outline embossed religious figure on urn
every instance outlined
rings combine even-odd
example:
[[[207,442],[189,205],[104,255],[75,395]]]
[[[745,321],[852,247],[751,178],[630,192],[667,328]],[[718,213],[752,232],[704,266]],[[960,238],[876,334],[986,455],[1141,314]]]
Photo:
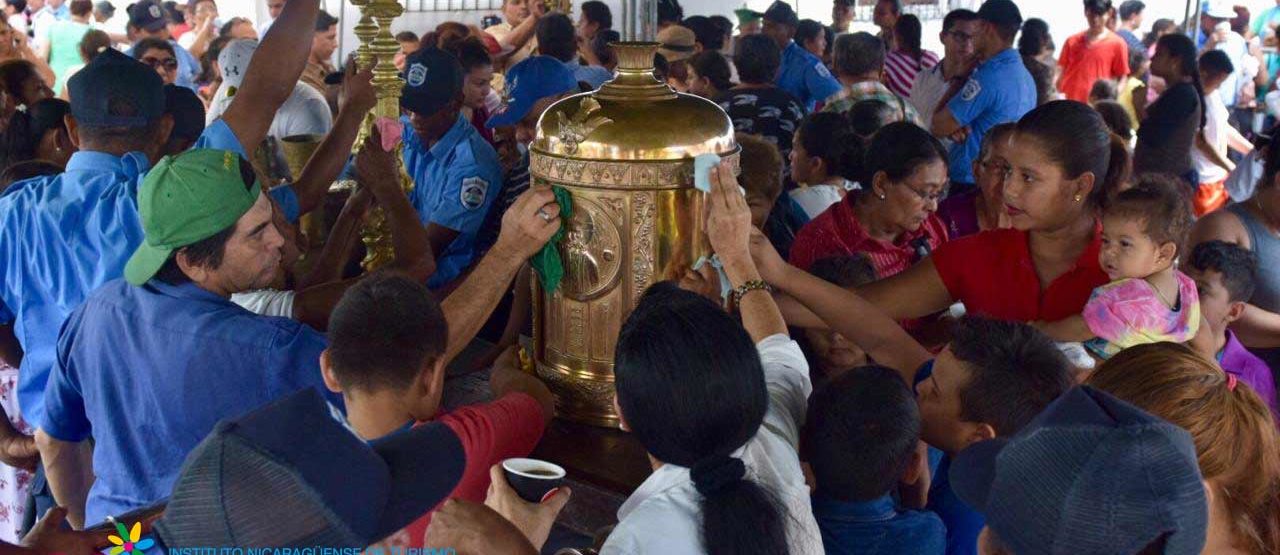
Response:
[[[652,75],[656,43],[615,43],[619,59],[618,76],[595,92],[576,95],[553,104],[542,116],[530,150],[531,176],[536,185],[560,185],[572,195],[572,215],[564,220],[566,232],[558,245],[565,276],[554,292],[534,283],[534,358],[538,374],[557,393],[557,410],[560,417],[593,425],[616,426],[618,421],[612,405],[614,345],[622,324],[648,286],[662,280],[675,279],[709,251],[703,228],[703,193],[693,187],[694,156],[715,153],[737,165],[738,151],[730,119],[717,105],[699,97],[676,93]]]

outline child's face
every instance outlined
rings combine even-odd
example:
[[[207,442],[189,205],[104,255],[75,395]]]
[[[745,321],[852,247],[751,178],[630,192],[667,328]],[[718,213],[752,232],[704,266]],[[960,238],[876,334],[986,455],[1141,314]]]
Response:
[[[790,176],[792,181],[799,184],[808,184],[813,175],[809,163],[809,155],[805,150],[801,141],[800,132],[796,131],[793,137],[792,149],[789,154]]]
[[[764,225],[774,205],[776,198],[767,198],[762,194],[748,190],[746,197],[747,202],[752,218],[752,224],[755,228],[763,230]]]
[[[1113,280],[1128,278],[1145,278],[1169,267],[1173,256],[1166,253],[1171,245],[1159,245],[1146,233],[1145,222],[1140,219],[1110,216],[1104,216],[1099,262],[1104,272]]]
[[[805,335],[821,370],[830,375],[846,371],[867,364],[867,357],[864,351],[838,333],[830,330],[804,329]]]
[[[1211,270],[1201,271],[1186,264],[1185,273],[1195,281],[1199,296],[1201,312],[1208,322],[1215,337],[1222,333],[1230,323],[1236,319],[1232,315],[1233,308],[1240,303],[1231,301],[1229,292],[1222,281],[1222,275],[1218,272]]]

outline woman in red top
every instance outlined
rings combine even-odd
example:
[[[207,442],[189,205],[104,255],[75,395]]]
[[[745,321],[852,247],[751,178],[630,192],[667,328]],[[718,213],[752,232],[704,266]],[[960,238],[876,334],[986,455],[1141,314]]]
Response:
[[[838,175],[861,175],[861,190],[853,191],[802,228],[797,235],[790,252],[790,263],[807,271],[816,259],[864,254],[871,260],[877,276],[881,279],[899,273],[926,256],[946,240],[945,226],[935,213],[947,183],[946,153],[936,138],[916,125],[905,122],[896,122],[883,127],[872,138],[860,169],[842,168]],[[852,137],[830,137],[830,141],[845,143],[857,140]]]
[[[1128,45],[1122,38],[1107,27],[1107,21],[1112,9],[1110,0],[1084,0],[1085,14],[1090,29],[1068,38],[1063,47],[1058,64],[1061,72],[1057,87],[1067,99],[1088,103],[1089,92],[1095,81],[1102,79],[1119,80],[1129,75],[1128,58]]]
[[[1014,321],[1055,320],[1080,312],[1093,289],[1109,281],[1097,262],[1100,237],[1096,221],[1098,209],[1109,192],[1116,189],[1126,174],[1128,154],[1123,142],[1111,134],[1099,115],[1086,105],[1069,101],[1052,101],[1031,111],[1019,121],[1006,151],[1010,174],[1004,185],[1005,208],[1011,219],[1013,229],[990,230],[944,244],[928,258],[899,275],[859,289],[859,293],[895,319],[916,318],[939,311],[960,300],[970,313]]]

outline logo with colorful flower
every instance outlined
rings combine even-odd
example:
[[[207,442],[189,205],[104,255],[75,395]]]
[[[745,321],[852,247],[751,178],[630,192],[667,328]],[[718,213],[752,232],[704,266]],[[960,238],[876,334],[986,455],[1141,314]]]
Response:
[[[139,555],[155,545],[154,539],[141,537],[141,522],[135,522],[130,530],[126,531],[125,525],[119,522],[114,522],[119,535],[109,535],[108,539],[114,546],[109,550],[109,555]]]

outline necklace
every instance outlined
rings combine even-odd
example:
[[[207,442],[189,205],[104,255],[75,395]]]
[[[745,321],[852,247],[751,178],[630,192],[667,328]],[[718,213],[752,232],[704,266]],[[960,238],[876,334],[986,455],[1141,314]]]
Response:
[[[1150,284],[1164,304],[1171,309],[1173,308],[1175,303],[1169,300],[1157,285],[1153,283]]]

